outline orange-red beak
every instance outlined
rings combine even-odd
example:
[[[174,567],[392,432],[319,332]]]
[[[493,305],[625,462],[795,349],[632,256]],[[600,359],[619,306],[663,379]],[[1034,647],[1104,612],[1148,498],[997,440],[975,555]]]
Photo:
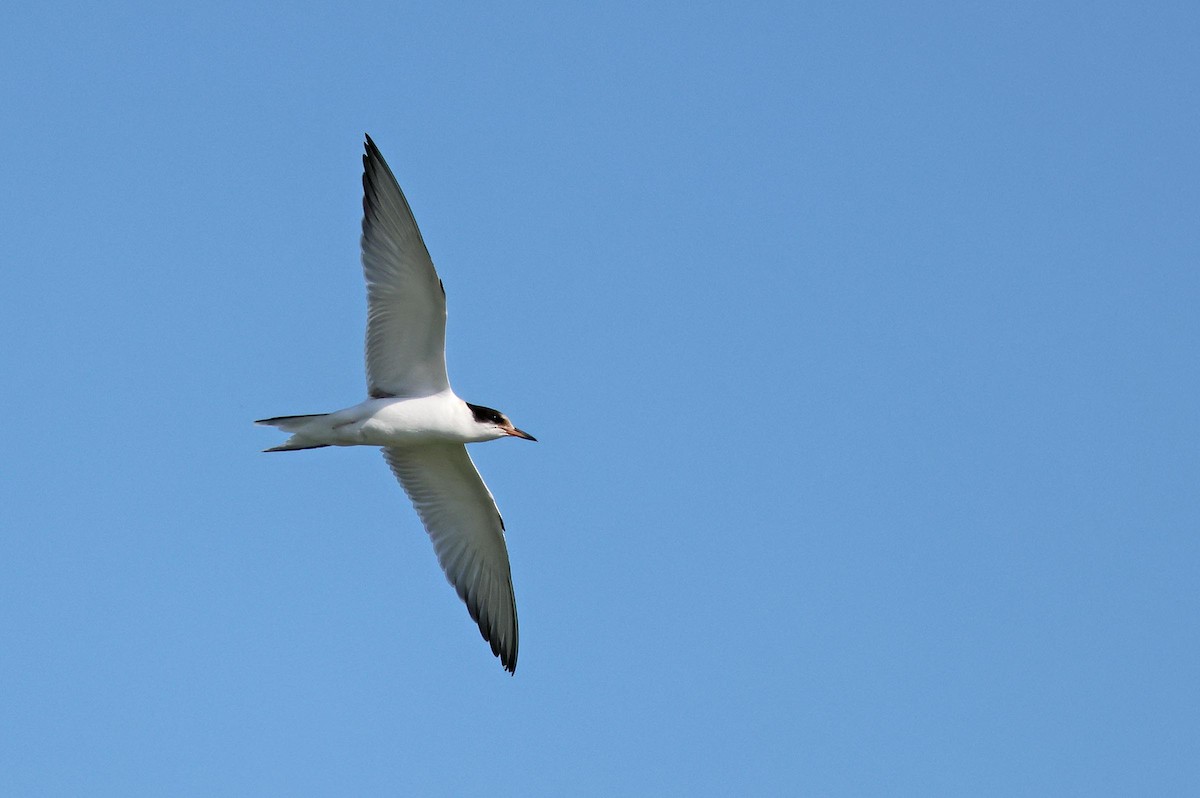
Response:
[[[508,431],[509,435],[536,442],[537,440],[535,437],[528,433],[514,427],[510,427]]]

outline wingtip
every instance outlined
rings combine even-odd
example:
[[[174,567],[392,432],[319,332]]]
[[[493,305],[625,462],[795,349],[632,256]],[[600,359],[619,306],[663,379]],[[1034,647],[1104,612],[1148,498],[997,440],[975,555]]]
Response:
[[[364,132],[364,163],[373,160],[383,161],[384,160],[380,151],[370,134]]]
[[[494,656],[499,659],[504,670],[515,676],[518,654],[518,645],[515,639],[510,641],[493,634],[489,634],[486,623],[481,622],[474,612],[472,614],[473,618],[477,623],[481,634],[491,649]],[[514,635],[516,634],[514,625]]]
[[[503,669],[511,675],[515,675],[515,671],[517,662],[517,656],[515,650],[502,650],[495,652],[495,655],[500,659]]]
[[[371,160],[380,158],[378,148],[369,134],[364,133],[364,149],[362,157],[364,173],[363,172],[364,190],[368,185]]]
[[[514,676],[517,664],[517,648],[514,640],[513,645],[506,650],[502,650],[499,654],[503,668]]]

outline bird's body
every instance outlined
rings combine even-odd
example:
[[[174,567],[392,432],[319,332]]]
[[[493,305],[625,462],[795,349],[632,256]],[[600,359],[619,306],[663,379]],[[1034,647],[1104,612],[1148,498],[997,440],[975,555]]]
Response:
[[[328,414],[282,418],[296,421],[285,426],[280,419],[269,419],[262,421],[293,433],[293,438],[283,445],[271,449],[277,451],[326,446],[370,446],[385,447],[408,446],[443,442],[464,444],[498,439],[510,433],[481,427],[468,405],[450,390],[425,397],[368,399],[356,405]]]
[[[494,409],[464,402],[451,390],[445,367],[445,293],[403,193],[374,143],[367,136],[363,181],[362,261],[368,290],[368,321],[366,343],[368,399],[333,413],[274,417],[257,422],[292,434],[285,442],[266,451],[290,451],[337,446],[380,446],[387,462],[409,496],[433,542],[441,566],[506,670],[515,671],[518,646],[517,619],[503,524],[492,497],[469,458],[464,445],[509,436],[535,440]]]

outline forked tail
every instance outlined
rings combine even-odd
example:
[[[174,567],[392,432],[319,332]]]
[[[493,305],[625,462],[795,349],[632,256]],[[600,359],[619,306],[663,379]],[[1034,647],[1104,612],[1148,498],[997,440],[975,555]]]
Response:
[[[292,451],[327,447],[329,444],[320,443],[304,437],[300,430],[313,420],[330,414],[313,414],[309,415],[282,416],[254,421],[256,425],[275,427],[285,432],[294,433],[283,444],[263,450],[265,452]]]

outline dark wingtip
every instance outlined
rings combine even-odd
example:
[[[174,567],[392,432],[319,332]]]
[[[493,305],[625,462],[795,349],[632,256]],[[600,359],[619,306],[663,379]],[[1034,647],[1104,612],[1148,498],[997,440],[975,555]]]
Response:
[[[511,674],[515,674],[517,659],[518,645],[516,639],[506,644],[501,641],[499,637],[493,637],[489,635],[489,631],[485,628],[485,624],[481,622],[478,613],[472,610],[471,615],[476,622],[483,638],[489,645],[494,656],[500,659],[503,669]],[[514,624],[514,636],[518,633]]]
[[[369,134],[364,134],[364,150],[363,159],[364,173],[363,177],[364,181],[364,188],[368,185],[369,177],[369,165],[372,159],[383,160],[376,145]]]

